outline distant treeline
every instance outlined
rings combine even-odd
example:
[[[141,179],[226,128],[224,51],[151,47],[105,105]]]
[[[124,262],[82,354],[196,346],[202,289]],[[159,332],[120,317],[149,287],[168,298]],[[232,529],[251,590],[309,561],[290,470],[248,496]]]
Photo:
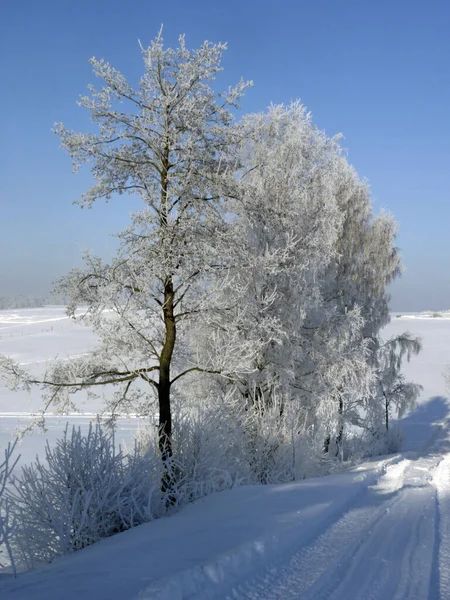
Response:
[[[65,304],[63,296],[42,296],[20,295],[11,295],[9,296],[0,296],[0,310],[11,309],[42,307],[51,304]]]

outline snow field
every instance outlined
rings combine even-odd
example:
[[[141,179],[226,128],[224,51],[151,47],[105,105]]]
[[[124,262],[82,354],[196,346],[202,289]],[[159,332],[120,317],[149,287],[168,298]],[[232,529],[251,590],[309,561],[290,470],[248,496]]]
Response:
[[[406,376],[425,386],[419,409],[403,420],[406,436],[403,453],[370,461],[337,474],[285,485],[247,486],[215,494],[190,505],[174,516],[149,523],[57,560],[43,569],[24,574],[16,580],[0,577],[0,597],[22,600],[77,600],[81,597],[94,600],[213,600],[285,600],[449,600],[450,593],[450,412],[443,372],[450,359],[450,320],[415,319],[406,325],[402,319],[394,319],[386,330],[386,338],[407,329],[423,337],[424,351],[405,366]],[[16,336],[0,339],[0,351],[5,351],[1,344],[15,343],[21,361],[39,358],[31,353],[27,359],[25,339],[48,337],[48,345],[59,343],[59,352],[85,352],[77,332],[61,319],[61,335],[56,343],[55,332],[38,332],[28,322],[19,341]],[[0,427],[4,432],[2,444],[13,434],[15,421],[26,418],[19,414],[6,416],[7,408],[3,403]],[[31,448],[36,449],[43,437],[33,434],[25,459],[31,459]],[[49,420],[51,436],[56,436],[59,425],[56,418]],[[125,425],[132,434],[133,421]],[[9,392],[9,403],[14,396]]]
[[[96,345],[96,338],[89,329],[67,317],[64,306],[48,306],[41,308],[6,310],[0,310],[0,354],[4,354],[16,360],[34,374],[42,376],[47,365],[54,359],[62,360],[85,355]],[[90,421],[94,419],[101,406],[101,401],[87,404],[85,395],[80,392],[78,401],[82,414],[77,413],[66,416],[56,416],[50,411],[46,421],[47,430],[44,435],[39,429],[27,435],[19,442],[20,463],[28,463],[38,455],[43,457],[46,439],[53,445],[62,434],[67,422],[72,426],[80,426],[83,432],[87,432]],[[43,407],[39,389],[33,389],[30,394],[22,391],[14,392],[0,385],[0,448],[5,448],[18,432],[23,431],[31,421],[30,413],[36,413]],[[139,419],[119,419],[116,444],[132,444]]]

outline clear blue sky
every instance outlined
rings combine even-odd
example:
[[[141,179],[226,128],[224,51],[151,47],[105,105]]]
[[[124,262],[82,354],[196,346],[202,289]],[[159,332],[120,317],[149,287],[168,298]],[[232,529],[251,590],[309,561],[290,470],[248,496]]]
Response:
[[[220,81],[224,88],[242,76],[255,82],[242,105],[245,112],[263,110],[270,102],[281,103],[300,98],[312,112],[315,123],[331,135],[342,131],[350,160],[361,176],[370,180],[376,211],[383,207],[394,213],[400,225],[399,243],[406,271],[393,288],[393,310],[450,309],[450,3],[446,0],[291,0],[287,1],[247,0],[174,0],[167,2],[148,0],[76,0],[3,0],[0,9],[0,253],[0,293],[46,293],[57,276],[80,264],[80,253],[85,246],[106,256],[115,246],[107,233],[120,230],[132,207],[129,200],[97,206],[90,212],[71,205],[89,185],[89,174],[72,175],[70,160],[50,130],[56,120],[73,129],[87,130],[90,124],[76,100],[94,78],[87,60],[92,56],[106,59],[134,80],[142,72],[138,40],[148,44],[163,23],[166,44],[175,44],[179,33],[186,33],[188,46],[198,46],[204,39],[229,42]]]

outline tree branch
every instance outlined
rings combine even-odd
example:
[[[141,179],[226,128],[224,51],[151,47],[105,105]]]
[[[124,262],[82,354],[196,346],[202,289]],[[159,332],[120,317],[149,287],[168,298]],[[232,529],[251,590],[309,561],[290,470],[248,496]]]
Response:
[[[182,377],[187,374],[195,371],[200,372],[211,374],[221,374],[221,370],[212,370],[206,369],[199,367],[193,367],[184,371],[179,374],[173,379],[171,380],[170,385],[171,385],[176,382],[176,381]]]

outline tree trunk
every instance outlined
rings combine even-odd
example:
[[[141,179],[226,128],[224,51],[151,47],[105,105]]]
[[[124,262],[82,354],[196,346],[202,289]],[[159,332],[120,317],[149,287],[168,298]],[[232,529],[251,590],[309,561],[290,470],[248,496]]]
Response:
[[[160,357],[159,381],[158,388],[159,412],[159,447],[164,465],[164,472],[161,485],[162,492],[165,492],[170,489],[173,475],[170,464],[168,464],[168,460],[172,457],[172,422],[170,388],[171,384],[170,375],[171,361],[176,339],[176,325],[174,315],[174,301],[173,282],[171,277],[166,279],[164,290],[164,304],[163,309],[165,329],[165,336],[164,345]]]
[[[343,414],[343,400],[341,394],[339,394],[339,406],[338,410],[339,420],[339,429],[338,434],[336,440],[336,455],[342,462],[343,458],[343,435],[344,431]]]
[[[172,445],[171,441],[172,433],[172,420],[170,398],[170,377],[171,361],[176,339],[176,327],[174,315],[174,301],[173,282],[171,277],[166,279],[164,291],[164,304],[163,308],[165,331],[165,336],[164,345],[160,357],[159,382],[158,388],[159,410],[159,420],[160,436],[159,443],[163,461],[172,456]]]
[[[389,429],[389,403],[385,395],[385,423],[386,431],[390,430]]]
[[[171,382],[170,376],[171,364],[176,338],[176,324],[174,314],[174,288],[172,276],[170,273],[165,279],[164,284],[163,317],[165,329],[164,342],[159,361],[159,377],[158,390],[159,412],[159,447],[165,467],[162,485],[163,492],[169,488],[171,479],[170,466],[166,463],[172,456],[172,421],[170,392]],[[168,223],[168,184],[169,162],[169,143],[167,142],[162,159],[161,182],[161,201],[160,224],[162,231],[166,230]]]

